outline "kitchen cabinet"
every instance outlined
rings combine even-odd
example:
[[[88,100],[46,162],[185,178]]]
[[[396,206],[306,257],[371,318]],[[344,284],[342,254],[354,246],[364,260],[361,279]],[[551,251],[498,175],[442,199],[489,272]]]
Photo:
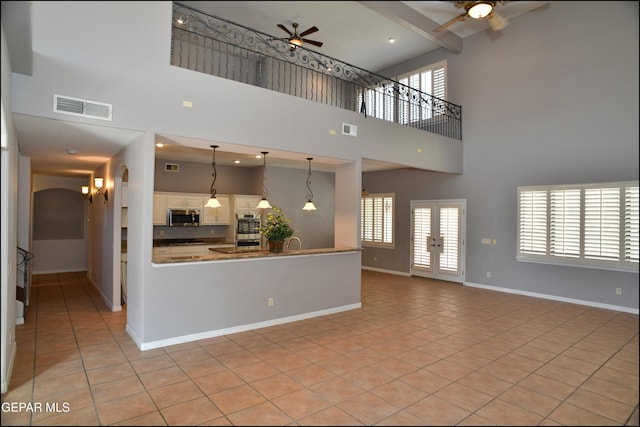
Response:
[[[256,207],[260,201],[261,201],[262,197],[258,195],[235,195],[234,200],[235,210],[246,211],[256,211],[257,209]]]
[[[153,258],[169,258],[171,254],[171,248],[169,247],[154,247],[153,250]]]
[[[201,206],[202,210],[201,221],[201,225],[229,225],[231,214],[230,200],[229,196],[216,195],[217,200],[218,199],[222,206],[218,208],[209,208],[204,206],[211,197],[205,197],[201,199]]]
[[[167,208],[176,209],[186,209],[186,197],[183,195],[170,194],[166,196],[167,198]]]
[[[167,225],[167,221],[166,214],[168,206],[167,198],[167,194],[154,194],[153,201],[153,225]]]
[[[201,256],[212,254],[210,248],[232,248],[236,246],[232,244],[192,244],[188,245],[168,246],[157,246],[153,248],[153,259],[167,259],[171,257],[178,257]]]
[[[203,207],[203,200],[202,196],[187,196],[186,199],[186,208],[189,209],[196,209],[202,211]]]

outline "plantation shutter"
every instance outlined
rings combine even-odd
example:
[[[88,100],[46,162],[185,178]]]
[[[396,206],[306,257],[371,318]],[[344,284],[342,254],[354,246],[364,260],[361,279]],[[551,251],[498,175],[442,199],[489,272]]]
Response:
[[[452,271],[454,272],[459,270],[459,249],[458,241],[460,237],[460,209],[456,207],[451,208],[446,207],[439,209],[439,222],[440,226],[439,233],[440,242],[443,248],[439,260],[439,267],[441,271]]]
[[[431,269],[431,260],[430,245],[432,221],[432,208],[416,208],[414,211],[414,230],[413,253],[413,262],[414,266],[427,269]]]
[[[550,251],[551,255],[579,258],[580,254],[581,202],[581,190],[577,188],[575,189],[566,189],[552,190],[550,193]]]
[[[625,187],[625,200],[624,231],[625,236],[624,259],[626,262],[639,263],[639,187],[635,186],[636,187]]]
[[[535,190],[531,191],[522,191],[520,195],[519,220],[520,229],[519,232],[519,252],[523,254],[542,255],[546,255],[547,251],[547,190],[542,190],[538,191]]]
[[[584,254],[585,258],[604,260],[612,260],[616,261],[620,259],[620,187],[614,188],[589,188],[585,189],[584,226]]]
[[[393,203],[393,194],[379,194],[375,195],[364,196],[361,200],[361,240],[365,242],[384,245],[393,245],[393,212],[394,208]]]

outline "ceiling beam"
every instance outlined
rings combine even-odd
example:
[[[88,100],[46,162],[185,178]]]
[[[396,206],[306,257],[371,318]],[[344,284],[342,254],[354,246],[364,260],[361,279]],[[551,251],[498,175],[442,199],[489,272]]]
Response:
[[[436,32],[434,30],[441,25],[432,20],[400,1],[359,1],[359,3],[414,32],[424,38],[453,53],[462,53],[462,39],[450,31]]]

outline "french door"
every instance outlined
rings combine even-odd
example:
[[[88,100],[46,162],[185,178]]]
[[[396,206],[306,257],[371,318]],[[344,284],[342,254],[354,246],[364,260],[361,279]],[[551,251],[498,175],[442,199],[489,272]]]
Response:
[[[437,200],[435,201],[411,201],[411,275],[419,276],[455,282],[464,282],[465,262],[465,222],[466,200]]]

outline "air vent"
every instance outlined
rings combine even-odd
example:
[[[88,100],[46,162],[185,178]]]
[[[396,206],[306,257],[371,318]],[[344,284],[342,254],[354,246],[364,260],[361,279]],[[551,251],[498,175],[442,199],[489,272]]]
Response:
[[[168,172],[179,172],[179,164],[167,163],[165,163],[165,171]]]
[[[348,135],[356,137],[357,135],[357,126],[355,125],[343,123],[342,126],[342,134],[344,135]]]
[[[57,113],[66,114],[96,119],[112,121],[112,105],[98,102],[58,95],[54,95],[54,107],[53,111]]]

